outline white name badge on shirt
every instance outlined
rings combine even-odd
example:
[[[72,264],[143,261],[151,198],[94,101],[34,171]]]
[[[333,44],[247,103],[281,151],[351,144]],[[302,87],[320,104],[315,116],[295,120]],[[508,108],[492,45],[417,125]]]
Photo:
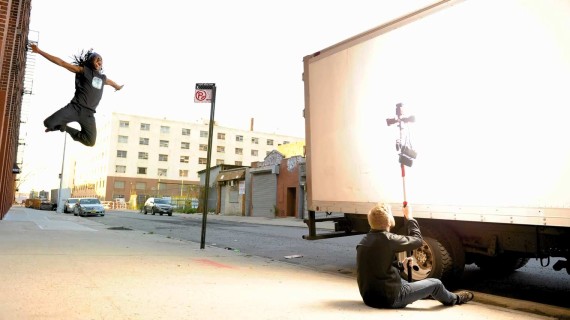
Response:
[[[92,86],[97,89],[101,89],[103,86],[103,80],[101,78],[97,77],[93,77],[92,82]]]

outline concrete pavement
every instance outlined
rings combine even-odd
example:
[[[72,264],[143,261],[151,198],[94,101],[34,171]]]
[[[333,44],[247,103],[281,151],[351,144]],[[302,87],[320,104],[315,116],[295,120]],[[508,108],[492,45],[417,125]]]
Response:
[[[432,319],[550,319],[544,316],[490,305],[474,301],[461,306],[445,307],[432,300],[421,300],[402,310],[383,310],[369,308],[363,304],[354,279],[337,275],[322,273],[295,265],[214,247],[199,248],[199,243],[170,239],[164,236],[133,230],[114,230],[105,225],[84,218],[14,206],[0,223],[0,293],[0,319],[262,319],[400,319],[407,317]],[[297,220],[269,219],[275,224],[303,223]],[[240,217],[207,216],[211,219],[236,219]],[[187,217],[201,220],[200,215]]]

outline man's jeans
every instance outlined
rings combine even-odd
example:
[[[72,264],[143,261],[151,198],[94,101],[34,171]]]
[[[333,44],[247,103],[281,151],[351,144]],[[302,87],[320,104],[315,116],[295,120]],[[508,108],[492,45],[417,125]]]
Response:
[[[430,278],[410,283],[402,279],[402,287],[399,296],[394,303],[393,308],[403,308],[408,304],[410,304],[416,301],[430,296],[445,305],[450,306],[454,305],[456,303],[457,297],[454,293],[448,291],[439,279]]]

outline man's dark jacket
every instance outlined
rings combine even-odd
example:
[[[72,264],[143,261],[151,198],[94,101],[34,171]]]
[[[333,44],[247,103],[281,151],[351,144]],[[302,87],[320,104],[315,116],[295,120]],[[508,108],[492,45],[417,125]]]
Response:
[[[387,231],[373,230],[366,234],[357,246],[357,280],[361,296],[365,304],[369,306],[378,308],[391,307],[398,296],[402,285],[402,281],[400,276],[400,272],[403,268],[402,263],[397,260],[396,253],[400,252],[409,251],[419,248],[422,244],[422,238],[417,221],[413,219],[406,222],[409,237],[391,233]]]

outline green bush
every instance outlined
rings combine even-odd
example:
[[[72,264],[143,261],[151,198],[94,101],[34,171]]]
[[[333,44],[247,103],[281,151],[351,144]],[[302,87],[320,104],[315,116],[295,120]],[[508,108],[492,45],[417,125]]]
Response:
[[[177,207],[176,212],[188,214],[193,214],[197,212],[197,209],[193,208],[192,208],[189,206],[188,206],[184,208],[178,208]]]

